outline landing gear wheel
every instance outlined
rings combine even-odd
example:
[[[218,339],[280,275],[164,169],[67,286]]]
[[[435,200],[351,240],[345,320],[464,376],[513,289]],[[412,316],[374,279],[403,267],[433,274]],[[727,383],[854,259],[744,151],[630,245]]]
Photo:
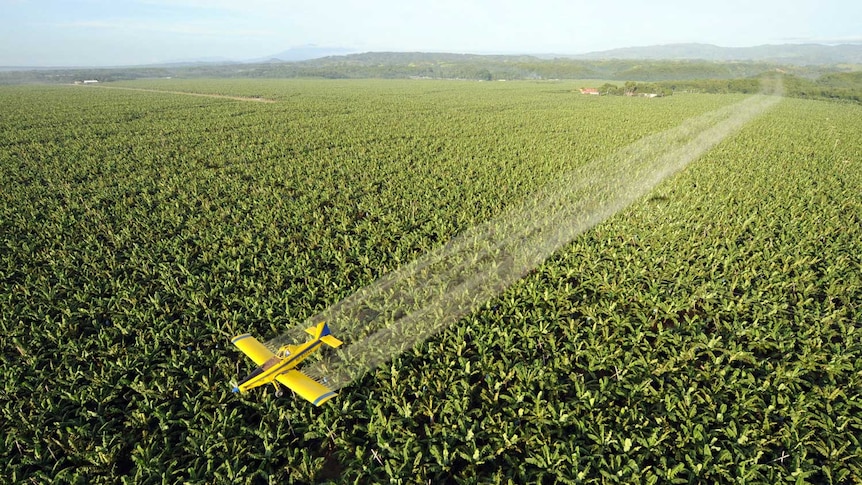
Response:
[[[275,395],[277,398],[281,398],[284,394],[283,390],[279,388],[279,389],[276,390]]]

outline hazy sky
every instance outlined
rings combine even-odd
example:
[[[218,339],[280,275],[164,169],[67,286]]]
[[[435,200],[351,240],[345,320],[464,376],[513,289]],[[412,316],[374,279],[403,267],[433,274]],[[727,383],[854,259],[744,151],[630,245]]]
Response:
[[[0,66],[128,65],[216,57],[237,60],[261,58],[298,46],[342,47],[357,51],[439,51],[469,53],[546,53],[573,54],[619,47],[699,41],[725,46],[747,46],[774,43],[862,43],[862,0],[726,0],[703,2],[692,0],[597,0],[587,1],[531,0],[314,0],[303,1],[279,0],[0,0]]]

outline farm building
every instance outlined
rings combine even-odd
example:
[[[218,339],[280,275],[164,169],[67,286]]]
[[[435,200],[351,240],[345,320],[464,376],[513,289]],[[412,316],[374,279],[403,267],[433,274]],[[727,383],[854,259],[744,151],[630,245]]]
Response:
[[[595,95],[599,95],[600,93],[598,89],[596,88],[580,88],[580,93],[582,94]]]

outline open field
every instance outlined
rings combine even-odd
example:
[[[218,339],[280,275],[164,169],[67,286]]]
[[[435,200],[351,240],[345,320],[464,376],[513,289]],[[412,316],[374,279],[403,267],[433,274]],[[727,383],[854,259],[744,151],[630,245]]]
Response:
[[[271,388],[240,396],[230,393],[230,382],[248,371],[250,363],[228,341],[246,330],[268,340],[488,219],[498,217],[556,178],[691,119],[744,100],[742,95],[690,95],[652,99],[580,96],[571,82],[162,80],[115,83],[120,87],[275,100],[271,104],[157,92],[66,86],[0,86],[0,330],[3,334],[0,394],[0,482],[57,481],[153,483],[272,482],[547,482],[860,482],[862,471],[862,106],[786,98],[627,208],[564,247],[508,290],[438,334],[341,390],[339,396],[320,410],[289,396],[276,401]]]

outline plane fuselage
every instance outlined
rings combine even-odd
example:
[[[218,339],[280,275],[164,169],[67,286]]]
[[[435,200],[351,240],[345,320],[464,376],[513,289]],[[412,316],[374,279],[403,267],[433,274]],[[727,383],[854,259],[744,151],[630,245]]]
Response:
[[[280,354],[285,348],[289,350],[289,354],[284,357],[273,356],[256,370],[237,385],[238,390],[244,392],[259,386],[271,383],[279,375],[297,367],[300,363],[320,348],[322,342],[319,338],[297,346],[286,346],[279,350]]]

